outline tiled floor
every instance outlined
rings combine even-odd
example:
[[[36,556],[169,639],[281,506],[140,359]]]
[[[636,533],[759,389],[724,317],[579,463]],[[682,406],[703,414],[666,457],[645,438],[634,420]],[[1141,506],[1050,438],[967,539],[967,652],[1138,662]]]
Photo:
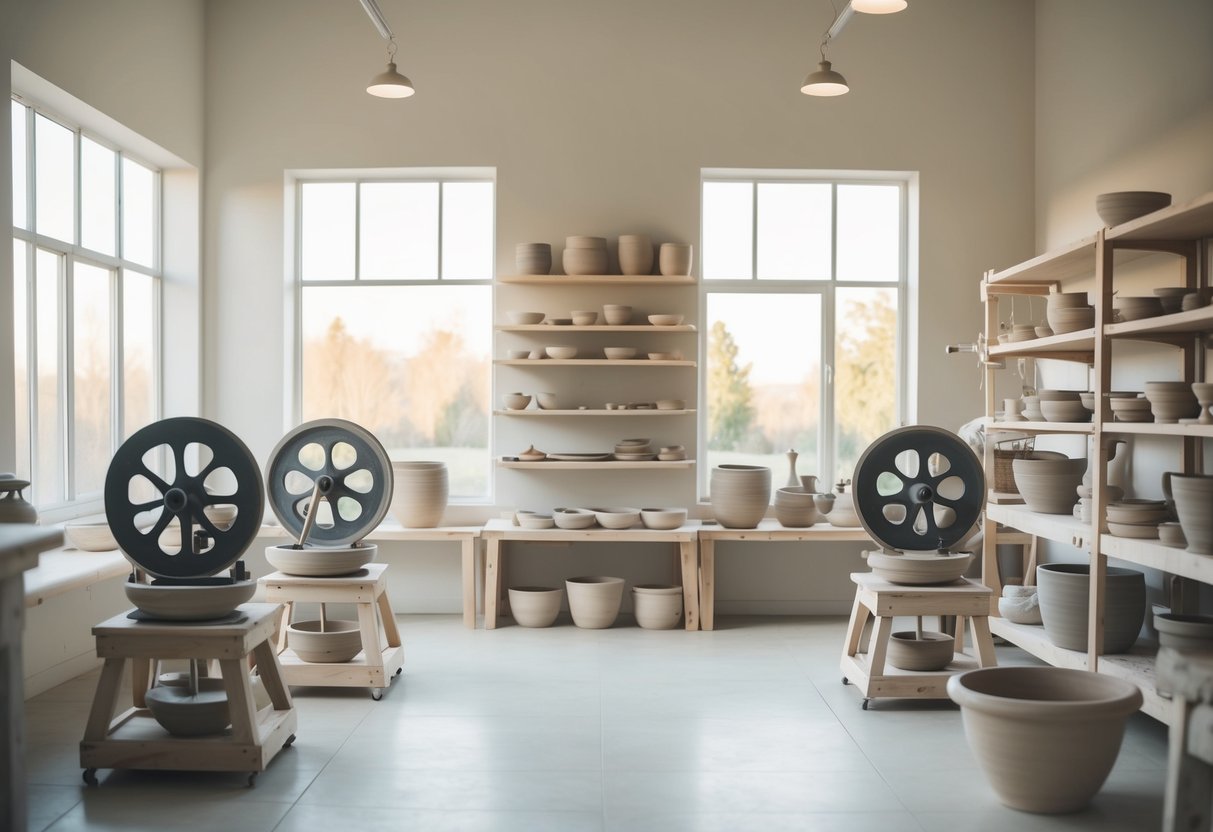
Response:
[[[355,690],[296,689],[298,740],[247,790],[243,776],[179,772],[102,771],[100,788],[82,787],[76,752],[97,674],[75,680],[27,702],[31,830],[177,830],[367,832],[374,830],[524,830],[528,832],[598,830],[819,830],[899,832],[906,830],[1143,830],[1159,828],[1166,759],[1166,729],[1146,716],[1134,716],[1111,780],[1086,812],[1065,817],[1032,816],[1001,807],[985,782],[966,744],[958,711],[946,703],[881,702],[865,713],[855,688],[842,686],[837,665],[846,621],[836,618],[725,618],[715,632],[645,631],[627,624],[605,631],[579,631],[566,621],[551,630],[465,630],[457,616],[401,616],[406,654],[405,672],[380,703]],[[1027,661],[1023,653],[999,647],[1002,663]]]

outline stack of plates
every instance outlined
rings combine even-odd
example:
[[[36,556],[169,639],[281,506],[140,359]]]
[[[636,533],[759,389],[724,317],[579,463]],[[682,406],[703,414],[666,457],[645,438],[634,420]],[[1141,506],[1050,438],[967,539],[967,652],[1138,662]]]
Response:
[[[686,454],[684,446],[680,445],[661,447],[657,457],[659,461],[682,461],[686,459]]]
[[[1143,539],[1157,539],[1159,524],[1169,519],[1169,513],[1164,502],[1160,500],[1131,499],[1108,503],[1107,518],[1109,531],[1116,536]]]
[[[616,444],[614,452],[614,458],[619,461],[650,461],[656,459],[657,455],[652,449],[650,440],[646,438],[625,439]]]

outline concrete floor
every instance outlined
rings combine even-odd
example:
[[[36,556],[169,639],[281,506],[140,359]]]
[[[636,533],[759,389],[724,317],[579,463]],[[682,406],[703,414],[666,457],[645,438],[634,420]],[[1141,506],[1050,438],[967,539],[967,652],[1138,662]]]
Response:
[[[846,621],[840,618],[723,618],[714,632],[644,631],[623,620],[609,631],[578,630],[565,617],[552,629],[465,630],[458,616],[400,616],[406,655],[404,673],[380,703],[358,690],[296,688],[298,742],[277,757],[251,790],[242,775],[181,772],[101,771],[99,788],[84,788],[76,753],[98,674],[80,677],[27,702],[30,830],[192,830],[324,832],[390,830],[569,830],[830,830],[894,832],[905,830],[1146,830],[1160,827],[1166,762],[1166,727],[1142,715],[1133,716],[1116,768],[1091,807],[1080,814],[1049,817],[1020,813],[1000,805],[968,750],[958,711],[950,703],[882,701],[864,713],[857,690],[841,684],[838,663]],[[1015,648],[999,647],[1002,664],[1034,661]]]

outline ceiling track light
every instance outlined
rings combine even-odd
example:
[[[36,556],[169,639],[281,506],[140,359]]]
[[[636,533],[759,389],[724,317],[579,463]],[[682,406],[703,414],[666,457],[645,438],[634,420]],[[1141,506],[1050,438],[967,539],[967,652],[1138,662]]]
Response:
[[[366,91],[373,96],[384,98],[406,98],[415,94],[415,89],[410,79],[398,72],[395,57],[398,46],[394,36],[375,0],[360,0],[361,4],[382,37],[388,41],[387,55],[388,59],[386,70],[372,78]]]
[[[835,70],[825,56],[826,48],[830,41],[838,35],[847,24],[855,12],[870,14],[886,14],[898,12],[908,7],[907,0],[849,0],[836,15],[830,27],[823,36],[819,49],[821,57],[817,70],[809,73],[802,84],[801,93],[819,97],[834,97],[848,93],[850,88],[844,76]]]

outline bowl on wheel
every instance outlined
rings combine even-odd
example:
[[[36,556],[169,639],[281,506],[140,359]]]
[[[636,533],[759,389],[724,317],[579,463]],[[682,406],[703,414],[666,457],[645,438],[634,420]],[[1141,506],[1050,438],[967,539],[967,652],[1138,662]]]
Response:
[[[870,552],[867,559],[873,573],[893,584],[918,585],[949,584],[958,580],[967,569],[973,558],[972,553],[908,553]]]

